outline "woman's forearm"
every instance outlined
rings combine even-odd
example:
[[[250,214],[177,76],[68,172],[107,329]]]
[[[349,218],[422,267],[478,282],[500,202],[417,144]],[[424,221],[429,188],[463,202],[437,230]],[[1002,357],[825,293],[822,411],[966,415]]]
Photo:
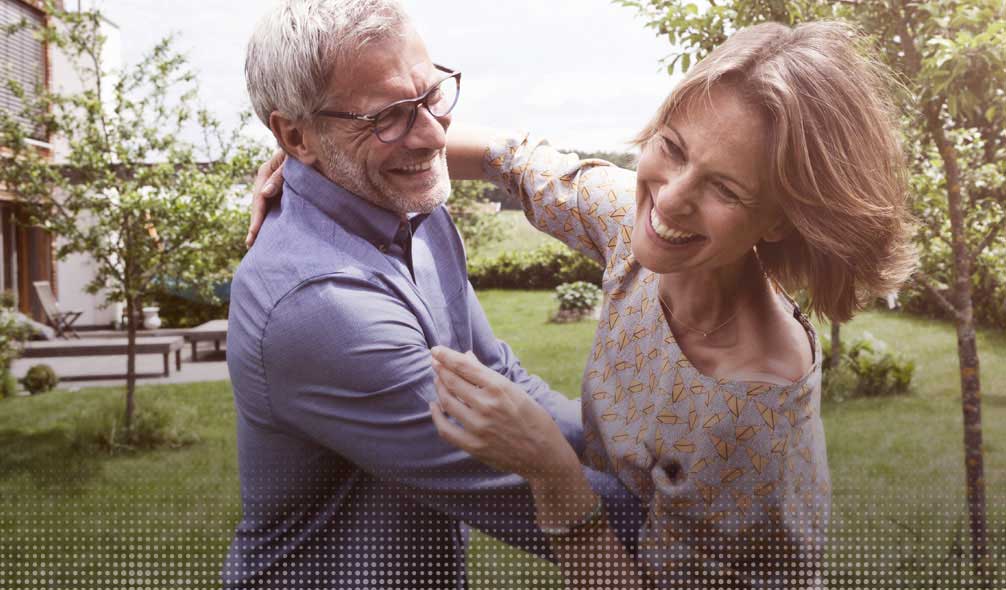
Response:
[[[550,545],[563,573],[567,588],[576,589],[584,588],[643,589],[647,587],[644,578],[638,570],[635,560],[628,554],[602,512],[599,518],[566,534],[548,536]],[[567,463],[559,470],[552,472],[547,477],[530,481],[536,505],[539,526],[546,530],[566,527],[573,523],[579,523],[596,508],[598,501],[578,462]]]
[[[480,363],[474,356],[438,346],[431,349],[438,401],[430,406],[431,415],[441,437],[500,471],[517,473],[528,481],[536,504],[538,524],[547,535],[570,588],[598,587],[591,580],[609,580],[608,588],[633,589],[645,588],[631,556],[626,552],[601,512],[597,514],[598,499],[586,478],[577,455],[549,413],[516,384]],[[457,424],[446,417],[453,416]]]
[[[460,127],[453,125],[448,129],[447,142],[447,159],[450,176],[452,180],[486,180],[487,176],[483,169],[482,162],[486,150],[495,134],[492,130],[473,127]]]

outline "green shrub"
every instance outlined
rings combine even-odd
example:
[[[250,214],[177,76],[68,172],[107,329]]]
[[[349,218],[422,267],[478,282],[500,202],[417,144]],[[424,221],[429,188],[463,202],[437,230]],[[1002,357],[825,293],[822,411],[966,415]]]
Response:
[[[858,388],[859,380],[858,376],[847,363],[842,362],[836,369],[830,369],[824,372],[822,382],[822,392],[821,397],[823,401],[841,402],[850,397],[854,396]]]
[[[34,395],[50,391],[57,385],[59,381],[58,377],[52,367],[46,364],[38,364],[31,367],[21,382],[30,394]]]
[[[0,371],[4,372],[8,370],[12,361],[20,356],[24,341],[28,339],[31,334],[31,329],[18,320],[13,293],[9,291],[5,291],[0,294]]]
[[[475,287],[481,289],[497,288],[502,289],[553,289],[564,283],[582,281],[600,285],[604,271],[598,263],[560,243],[549,243],[534,250],[519,252],[506,252],[494,258],[488,259],[474,259],[469,262],[469,278]]]
[[[978,326],[1006,330],[1006,245],[1001,242],[992,244],[974,263],[971,282],[974,319]],[[920,266],[932,280],[937,289],[949,300],[953,302],[953,273],[949,263],[952,258],[947,246],[933,243],[921,252]],[[914,281],[908,281],[901,290],[898,297],[900,306],[907,311],[929,317],[950,320],[951,316],[932,293]]]
[[[490,203],[487,196],[495,187],[489,183],[481,181],[451,181],[452,191],[446,206],[467,248],[473,251],[484,245],[497,241],[503,236],[503,227],[495,212],[495,206]]]
[[[602,295],[601,290],[594,284],[582,281],[578,281],[571,283],[567,283],[560,285],[556,288],[555,296],[559,303],[559,309],[562,311],[590,311],[600,302]]]
[[[18,381],[9,370],[4,370],[2,374],[0,374],[0,399],[9,398],[16,396],[18,388]]]
[[[199,436],[190,426],[198,421],[193,407],[168,402],[154,397],[145,398],[136,408],[130,433],[127,435],[123,427],[122,399],[112,395],[90,404],[80,415],[75,417],[73,447],[85,451],[98,451],[112,454],[140,450],[163,448],[179,448],[199,442]]]
[[[863,339],[857,340],[843,356],[849,360],[851,368],[859,376],[859,392],[864,396],[871,397],[902,394],[907,392],[914,373],[915,365],[913,361],[906,360],[888,351],[886,343],[875,338],[867,332]]]
[[[886,343],[866,332],[859,338],[854,340],[841,352],[839,367],[831,367],[829,362],[823,362],[824,371],[822,390],[822,398],[837,401],[854,397],[881,397],[908,393],[915,368],[915,363],[889,351]],[[825,360],[830,359],[831,353],[831,344],[828,336],[822,336],[822,351]]]
[[[151,296],[151,303],[159,307],[158,315],[162,319],[163,327],[182,328],[197,326],[211,320],[224,318],[228,317],[229,302],[215,302],[195,300],[164,290],[157,290]]]

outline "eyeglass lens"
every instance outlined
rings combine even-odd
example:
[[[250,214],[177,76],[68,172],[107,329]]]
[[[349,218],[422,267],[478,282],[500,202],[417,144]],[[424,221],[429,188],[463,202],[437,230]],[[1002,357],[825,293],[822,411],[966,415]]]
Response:
[[[405,135],[414,124],[418,107],[418,103],[401,103],[388,108],[379,114],[375,123],[375,130],[379,139],[385,142],[393,142]],[[459,93],[459,82],[457,77],[449,77],[439,83],[427,96],[424,103],[432,115],[436,117],[443,117],[450,113],[457,101]]]

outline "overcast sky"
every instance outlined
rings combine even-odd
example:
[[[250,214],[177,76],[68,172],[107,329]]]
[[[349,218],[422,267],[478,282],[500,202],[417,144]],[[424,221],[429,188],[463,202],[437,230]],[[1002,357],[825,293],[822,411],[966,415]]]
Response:
[[[614,5],[608,0],[403,0],[435,61],[463,70],[462,94],[454,120],[476,125],[526,128],[549,138],[554,145],[585,150],[627,151],[626,143],[643,124],[670,89],[671,79],[659,62],[672,50],[665,40],[658,39],[634,10]],[[243,75],[244,49],[255,23],[274,0],[94,0],[98,7],[120,30],[123,62],[132,63],[158,40],[173,32],[199,74],[203,97],[212,111],[226,121],[233,121],[233,114],[249,106]],[[255,120],[265,138],[268,132]]]

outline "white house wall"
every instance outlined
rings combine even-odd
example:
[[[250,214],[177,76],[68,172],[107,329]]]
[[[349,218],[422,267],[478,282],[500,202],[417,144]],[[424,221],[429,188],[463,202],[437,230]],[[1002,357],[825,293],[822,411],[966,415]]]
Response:
[[[56,261],[56,283],[60,305],[63,309],[83,311],[76,325],[96,325],[107,326],[117,320],[119,312],[116,305],[104,306],[106,299],[102,293],[93,295],[86,292],[85,287],[95,277],[95,263],[88,255],[74,254],[65,259]],[[67,56],[53,47],[50,51],[51,67],[51,83],[54,90],[60,92],[75,92],[82,89],[83,85]],[[118,28],[108,21],[102,23],[102,31],[107,40],[104,49],[103,59],[110,69],[122,67],[120,36]],[[53,142],[54,156],[57,161],[64,160],[67,149],[65,140],[54,138]],[[56,237],[56,248],[60,246],[60,239]]]
[[[57,263],[58,298],[63,309],[70,310],[79,310],[83,312],[76,324],[81,325],[98,325],[107,326],[112,324],[116,320],[118,312],[115,305],[102,309],[105,298],[101,293],[94,295],[88,294],[85,290],[86,285],[94,276],[94,261],[88,256],[80,254],[74,254]]]

